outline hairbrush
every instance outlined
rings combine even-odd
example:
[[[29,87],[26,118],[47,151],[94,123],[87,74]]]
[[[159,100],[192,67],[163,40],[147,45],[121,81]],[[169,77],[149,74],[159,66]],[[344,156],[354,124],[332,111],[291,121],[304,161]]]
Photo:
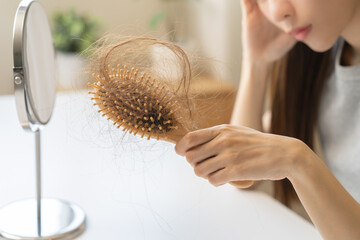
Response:
[[[179,99],[178,95],[173,94],[169,87],[165,84],[154,79],[151,75],[144,72],[140,74],[138,69],[132,68],[129,70],[126,65],[122,67],[118,64],[116,69],[110,66],[99,75],[92,74],[96,82],[87,84],[93,88],[93,91],[88,93],[94,95],[91,99],[99,108],[98,112],[107,117],[108,120],[112,120],[114,125],[118,128],[122,127],[122,131],[135,135],[139,135],[148,139],[153,138],[158,140],[162,140],[174,143],[178,142],[186,133],[197,129],[189,129],[186,124],[186,120],[183,114],[186,110]],[[245,188],[252,185],[254,181],[237,181],[230,184],[240,188]]]

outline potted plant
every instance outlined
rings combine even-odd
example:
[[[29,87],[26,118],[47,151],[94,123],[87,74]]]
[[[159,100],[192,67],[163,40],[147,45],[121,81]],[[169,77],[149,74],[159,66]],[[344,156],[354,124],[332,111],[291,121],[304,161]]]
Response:
[[[189,6],[188,6],[190,2],[200,1],[198,0],[161,0],[163,7],[163,9],[153,15],[150,21],[149,25],[151,29],[156,29],[163,22],[164,22],[168,37],[171,42],[181,43],[187,40],[189,32]]]
[[[57,59],[59,89],[71,89],[84,87],[86,80],[82,76],[81,71],[84,65],[84,60],[85,56],[81,54],[84,50],[88,48],[93,42],[97,40],[100,24],[98,19],[84,14],[77,13],[73,7],[71,10],[65,11],[58,11],[53,14],[52,19],[52,25],[54,44],[57,51],[56,61]]]

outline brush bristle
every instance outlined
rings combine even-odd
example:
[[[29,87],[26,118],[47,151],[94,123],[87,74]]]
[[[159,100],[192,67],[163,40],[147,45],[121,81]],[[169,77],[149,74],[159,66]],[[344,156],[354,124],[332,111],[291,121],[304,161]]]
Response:
[[[137,69],[133,68],[129,71],[126,65],[122,68],[118,65],[116,70],[109,65],[109,69],[105,71],[104,76],[92,74],[97,82],[88,85],[94,88],[94,92],[88,92],[94,96],[91,99],[95,101],[94,105],[98,106],[103,116],[107,116],[108,120],[112,120],[113,124],[123,128],[123,130],[135,135],[138,134],[142,137],[147,136],[147,139],[154,138],[167,138],[168,132],[172,131],[179,128],[179,124],[173,116],[178,109],[177,102],[169,92],[165,85],[159,83],[148,74],[144,73],[139,78]]]

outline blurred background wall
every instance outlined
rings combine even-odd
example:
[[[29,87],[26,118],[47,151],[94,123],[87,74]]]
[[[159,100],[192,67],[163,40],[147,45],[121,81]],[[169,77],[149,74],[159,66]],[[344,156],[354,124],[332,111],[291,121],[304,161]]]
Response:
[[[87,13],[100,19],[102,28],[100,34],[107,32],[119,32],[123,34],[144,35],[174,40],[186,49],[204,57],[208,57],[216,60],[209,62],[213,75],[235,85],[239,83],[241,54],[240,13],[240,0],[122,0],[118,1],[112,0],[91,1],[85,0],[40,0],[46,11],[50,20],[55,11],[68,10],[73,8],[80,13]],[[0,29],[1,33],[0,42],[0,94],[13,94],[12,68],[13,63],[12,52],[12,32],[14,17],[20,0],[1,0],[0,15]],[[169,32],[176,33],[172,36]]]

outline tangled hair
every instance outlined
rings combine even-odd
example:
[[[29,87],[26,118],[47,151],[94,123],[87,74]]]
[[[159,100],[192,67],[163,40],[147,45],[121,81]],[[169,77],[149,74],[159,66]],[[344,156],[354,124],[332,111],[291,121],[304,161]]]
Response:
[[[89,84],[94,90],[92,99],[100,109],[99,111],[116,125],[131,134],[156,138],[172,142],[177,142],[188,132],[198,129],[200,124],[199,117],[194,118],[193,112],[195,108],[196,99],[188,94],[192,76],[190,62],[184,50],[172,43],[151,38],[140,37],[122,41],[117,40],[113,43],[101,42],[95,49],[90,62],[90,71],[97,82]],[[253,181],[230,182],[237,187],[248,187],[252,185]],[[153,57],[161,57],[154,60]]]
[[[128,69],[135,68],[139,75],[144,74],[149,75],[154,80],[154,84],[165,86],[166,94],[170,96],[180,106],[175,114],[175,119],[180,119],[182,124],[186,131],[190,131],[198,129],[198,122],[193,121],[195,109],[193,95],[189,96],[189,89],[192,78],[192,68],[188,56],[182,48],[173,43],[152,38],[146,37],[126,37],[107,35],[98,41],[87,51],[91,52],[87,72],[92,75],[104,77],[109,82],[112,68],[127,66]],[[135,91],[137,87],[133,87],[127,91]],[[90,75],[87,79],[94,79]]]

